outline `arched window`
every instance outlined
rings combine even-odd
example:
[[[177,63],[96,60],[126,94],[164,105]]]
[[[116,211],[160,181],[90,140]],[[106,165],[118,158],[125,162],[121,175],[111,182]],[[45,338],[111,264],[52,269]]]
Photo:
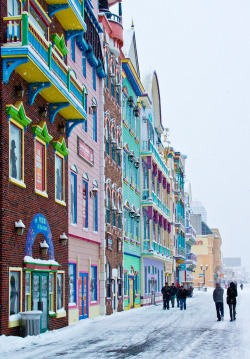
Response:
[[[134,218],[130,217],[130,229],[131,239],[134,239]]]
[[[127,155],[124,151],[123,153],[123,177],[126,178],[127,178]]]
[[[117,71],[116,86],[116,96],[117,104],[120,105],[120,77],[118,72]]]
[[[120,166],[121,166],[121,157],[120,150],[121,152],[121,148],[120,144],[121,146],[120,139],[120,135],[118,132],[117,141],[117,165]]]
[[[114,66],[112,62],[111,71],[111,94],[114,98],[114,77],[115,79]]]
[[[118,228],[121,229],[122,212],[121,209],[121,199],[119,196],[118,205]]]
[[[112,208],[112,223],[114,227],[116,224],[116,204],[115,197],[115,193],[113,193]]]
[[[106,210],[107,216],[107,223],[111,224],[110,223],[110,191],[108,188],[107,193],[107,206]]]
[[[106,152],[108,156],[110,154],[109,147],[110,137],[109,126],[109,122],[107,121],[106,137]]]
[[[115,130],[113,126],[112,131],[112,160],[115,161]]]
[[[108,263],[107,266],[107,297],[110,298],[111,296],[111,272],[110,263]]]
[[[106,86],[108,89],[109,85],[109,66],[108,55],[106,52]]]

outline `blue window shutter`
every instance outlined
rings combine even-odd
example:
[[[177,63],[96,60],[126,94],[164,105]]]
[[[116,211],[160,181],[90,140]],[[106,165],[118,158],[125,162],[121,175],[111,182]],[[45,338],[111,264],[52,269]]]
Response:
[[[83,75],[86,79],[86,54],[84,50],[82,53],[82,69]]]
[[[75,62],[75,37],[71,38],[71,57],[74,62]]]

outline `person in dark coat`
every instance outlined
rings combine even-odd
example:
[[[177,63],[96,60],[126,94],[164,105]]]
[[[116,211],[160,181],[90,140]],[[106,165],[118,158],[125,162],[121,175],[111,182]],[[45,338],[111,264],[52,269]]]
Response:
[[[170,298],[171,300],[172,308],[174,308],[175,298],[177,292],[177,288],[175,286],[173,282],[171,288],[170,286],[171,290],[171,298]]]
[[[176,290],[177,289],[176,293],[177,305],[178,309],[180,304],[180,299],[179,299],[177,294],[180,288],[180,284],[178,282],[177,286]]]
[[[227,304],[229,305],[230,317],[230,321],[236,320],[236,304],[237,290],[235,285],[234,282],[231,282],[229,287],[227,290]]]
[[[183,287],[183,284],[178,291],[177,294],[177,298],[179,298],[180,302],[180,310],[183,310],[183,306],[185,311],[186,309],[186,299],[188,294],[187,290]]]
[[[241,283],[240,286],[241,290],[243,290],[243,283]]]
[[[221,287],[219,283],[216,283],[216,287],[213,292],[213,299],[215,303],[216,307],[217,315],[217,321],[220,321],[224,319],[224,305],[223,301],[224,289],[222,288]]]
[[[166,282],[164,287],[162,288],[161,292],[163,295],[163,309],[166,310],[166,307],[169,311],[169,303],[171,296],[171,288],[169,287],[167,282]]]

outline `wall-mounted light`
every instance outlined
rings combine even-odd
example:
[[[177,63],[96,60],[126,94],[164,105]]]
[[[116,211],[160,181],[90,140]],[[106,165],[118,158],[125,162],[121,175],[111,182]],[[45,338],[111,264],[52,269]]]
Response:
[[[45,239],[44,241],[40,243],[40,249],[43,255],[46,255],[48,251],[49,246],[46,241]]]
[[[134,103],[133,97],[131,96],[129,97],[127,103],[128,101],[128,106],[131,107],[133,107]]]
[[[15,222],[15,227],[16,231],[19,236],[23,236],[22,235],[24,232],[25,226],[21,219],[17,222]]]
[[[140,221],[140,217],[141,217],[139,213],[137,213],[136,216],[136,221],[139,222]]]
[[[132,150],[128,155],[128,159],[131,163],[134,159],[134,153]]]
[[[93,187],[92,191],[89,192],[90,198],[95,198],[98,192],[98,188],[97,187]]]
[[[143,122],[146,123],[148,119],[147,117],[143,117]]]
[[[138,157],[137,159],[136,157],[135,162],[134,164],[135,168],[139,168],[140,164],[140,161]]]
[[[139,110],[138,106],[136,106],[133,111],[133,113],[135,117],[139,117]]]
[[[121,152],[122,148],[119,146],[118,145],[116,149],[118,154]]]
[[[16,86],[15,86],[14,90],[16,95],[21,98],[22,97],[24,96],[24,89],[21,84]]]
[[[116,82],[115,86],[118,87],[120,87],[122,85],[118,82]]]
[[[64,232],[61,236],[60,234],[60,242],[63,244],[61,245],[65,245],[63,246],[67,245],[68,238]]]
[[[44,118],[48,117],[47,116],[48,110],[47,106],[43,106],[39,108],[39,114]]]
[[[130,217],[133,218],[135,217],[135,210],[133,209],[132,208],[129,212]]]
[[[118,207],[114,206],[113,205],[112,210],[115,214],[117,212],[117,208]]]
[[[93,96],[92,101],[92,103],[90,107],[89,108],[89,113],[93,115],[96,113],[97,106],[97,102],[95,98]]]
[[[111,78],[115,78],[115,73],[114,72],[110,72],[110,76]]]

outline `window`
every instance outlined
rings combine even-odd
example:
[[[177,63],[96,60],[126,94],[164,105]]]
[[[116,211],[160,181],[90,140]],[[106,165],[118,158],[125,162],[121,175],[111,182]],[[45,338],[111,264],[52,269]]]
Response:
[[[133,108],[128,105],[128,109],[129,123],[129,128],[132,130],[133,125],[132,120],[132,114]]]
[[[135,238],[134,237],[134,218],[131,217],[130,220],[130,227],[131,239]]]
[[[113,198],[112,209],[112,218],[113,216],[112,223],[114,227],[116,224],[116,213],[114,209],[116,208],[115,194],[113,194]]]
[[[161,241],[161,235],[160,230],[161,232],[160,227],[158,223],[158,243],[162,242]]]
[[[133,164],[131,161],[129,165],[130,167],[130,182],[132,186],[133,183]]]
[[[124,222],[123,220],[124,228],[125,235],[127,235],[127,214],[124,210],[123,218],[124,216]]]
[[[14,125],[11,121],[10,126],[10,177],[18,181],[22,181],[23,183],[23,170],[24,160],[22,151],[23,141],[23,129],[16,125]]]
[[[114,95],[114,77],[115,79],[114,66],[112,62],[111,71],[111,94],[114,98],[115,93]]]
[[[160,292],[160,272],[158,268],[158,292]]]
[[[95,232],[98,232],[98,195],[97,193],[93,200],[93,205],[94,219],[93,217],[94,221],[93,228]]]
[[[55,159],[55,177],[56,195],[56,200],[61,201],[61,202],[64,201],[64,158],[56,154]]]
[[[35,142],[35,166],[36,174],[35,189],[40,192],[46,192],[46,185],[45,174],[46,162],[45,151],[46,153],[45,145],[37,140]]]
[[[92,114],[93,128],[93,139],[96,143],[97,141],[97,109],[93,115]]]
[[[77,224],[77,175],[73,173],[71,173],[71,223],[73,224]]]
[[[126,112],[127,108],[127,104],[126,97],[123,93],[122,100],[122,110],[123,120],[126,121],[126,118],[127,114]]]
[[[58,310],[62,309],[64,304],[63,300],[64,284],[63,277],[63,273],[57,273],[57,310]]]
[[[123,153],[123,177],[126,178],[127,176],[127,155],[124,151]]]
[[[93,88],[96,92],[96,71],[95,67],[92,67],[92,78],[93,84]]]
[[[135,188],[138,189],[139,189],[138,180],[138,169],[134,167],[134,171],[135,183]]]
[[[155,177],[153,173],[152,174],[152,191],[155,192]]]
[[[21,309],[20,306],[20,271],[10,271],[10,281],[9,285],[10,301],[10,315],[14,315],[19,313]]]
[[[118,267],[118,296],[121,297],[122,295],[122,269],[120,264]]]
[[[111,274],[110,263],[108,263],[107,266],[107,298],[110,298],[111,296]]]
[[[21,9],[21,2],[17,0],[8,0],[8,16],[15,16],[20,15]]]
[[[126,296],[128,291],[127,288],[127,283],[128,285],[127,280],[127,273],[128,272],[124,273],[124,296]]]
[[[146,294],[147,292],[147,267],[144,268],[145,273],[144,278],[145,292]]]
[[[105,79],[106,83],[106,86],[108,89],[109,85],[109,66],[108,59],[108,55],[106,52],[106,81]]]
[[[47,26],[45,24],[37,14],[37,13],[33,8],[32,6],[29,6],[29,19],[31,22],[44,38],[47,40]]]
[[[68,266],[69,272],[69,305],[72,304],[76,305],[76,264],[69,263],[69,268]]]
[[[148,266],[148,272],[150,275],[150,270],[151,270],[150,266]]]
[[[138,290],[138,274],[136,274],[134,280],[134,286],[135,294],[137,294]]]
[[[139,230],[140,222],[138,222],[140,221],[136,222],[136,236],[138,243],[140,241],[139,238]]]
[[[160,183],[158,179],[157,180],[157,197],[160,198]]]
[[[85,50],[83,51],[82,52],[82,72],[84,77],[86,78],[86,54]]]
[[[87,104],[88,94],[87,89],[84,85],[84,87],[82,95],[82,101],[83,107],[87,115]],[[85,132],[87,132],[87,119],[82,123],[82,127]]]
[[[120,166],[121,166],[121,155],[120,153],[121,149],[121,145],[120,136],[118,133],[117,140],[117,165]],[[118,148],[119,146],[119,150]]]
[[[31,273],[29,272],[25,272],[25,311],[30,311],[31,309]]]
[[[116,90],[116,96],[117,104],[120,105],[120,80],[119,73],[117,72],[116,87],[117,87]]]
[[[53,312],[54,310],[54,277],[53,273],[49,273],[49,311]]]
[[[97,267],[95,266],[91,266],[91,302],[97,302]]]
[[[106,211],[107,219],[107,223],[110,224],[110,191],[108,188],[107,193],[107,207]]]
[[[106,152],[108,156],[110,154],[109,147],[110,135],[109,128],[109,124],[107,121],[106,139]]]
[[[121,199],[119,196],[118,205],[118,228],[121,229],[122,216],[121,205]]]
[[[153,223],[153,241],[156,241],[156,237],[155,228],[155,223]]]
[[[161,287],[163,287],[163,270],[161,270]]]
[[[87,229],[88,227],[88,183],[85,181],[83,181],[83,228]]]
[[[73,62],[75,62],[75,37],[72,37],[71,40],[71,57]]]
[[[112,160],[115,161],[115,143],[114,144],[113,142],[115,142],[115,132],[114,127],[112,129]]]

